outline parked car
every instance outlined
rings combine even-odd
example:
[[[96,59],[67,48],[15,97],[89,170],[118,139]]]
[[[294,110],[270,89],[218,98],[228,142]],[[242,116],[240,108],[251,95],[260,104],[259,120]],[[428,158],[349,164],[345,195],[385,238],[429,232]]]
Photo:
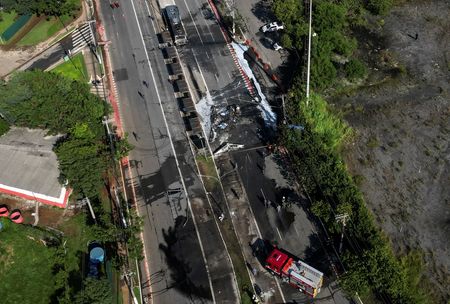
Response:
[[[268,32],[272,32],[285,29],[283,25],[276,22],[271,22],[261,27],[261,31],[264,33]]]
[[[263,39],[261,39],[262,44],[266,47],[274,50],[278,51],[282,49],[283,49],[283,47],[273,40],[267,37],[263,37]]]
[[[283,48],[283,47],[279,45],[279,44],[275,42],[274,44],[273,42],[272,48],[277,51],[282,50]]]

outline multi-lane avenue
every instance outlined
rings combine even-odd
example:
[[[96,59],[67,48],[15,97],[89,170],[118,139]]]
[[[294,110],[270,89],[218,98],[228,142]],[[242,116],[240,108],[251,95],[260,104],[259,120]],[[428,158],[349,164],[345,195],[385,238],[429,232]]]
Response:
[[[142,264],[143,293],[152,299],[153,303],[235,303],[239,300],[237,286],[229,256],[218,229],[214,215],[209,212],[206,197],[197,173],[193,157],[172,87],[162,53],[158,47],[159,24],[150,3],[140,0],[133,0],[126,2],[122,2],[119,8],[112,9],[107,1],[101,1],[101,18],[110,44],[109,48],[124,127],[129,136],[129,140],[135,147],[130,156],[129,169],[126,178],[138,205],[140,215],[144,217],[144,244],[145,258]]]
[[[130,155],[130,160],[125,170],[129,196],[137,203],[139,213],[144,219],[143,237],[145,258],[141,265],[143,294],[155,303],[238,303],[240,296],[232,263],[218,226],[218,220],[199,177],[191,148],[166,64],[160,46],[159,33],[164,30],[158,1],[135,0],[123,1],[118,8],[111,8],[110,1],[101,1],[101,19],[105,30],[115,83],[113,88],[120,102],[120,110],[124,127],[134,148]],[[225,112],[229,106],[240,106],[239,116],[218,133],[210,142],[213,149],[227,141],[251,147],[264,146],[263,135],[265,127],[258,104],[249,93],[253,88],[243,76],[236,57],[221,28],[214,18],[204,18],[204,3],[200,0],[163,0],[177,5],[189,43],[177,50],[192,99],[197,102],[206,99],[213,103],[216,110]],[[289,210],[277,211],[262,204],[261,196],[273,202],[280,200],[280,185],[273,180],[283,180],[277,165],[259,149],[240,151],[229,155],[235,162],[248,198],[248,208],[253,209],[254,219],[261,237],[279,245],[302,257],[321,256],[312,260],[318,267],[329,268],[327,257],[320,247],[320,243],[309,218],[299,205],[295,205]],[[308,298],[264,273],[258,278],[252,278],[257,282],[264,277],[270,294],[269,303],[292,301],[311,302]],[[344,303],[339,295],[332,295],[337,291],[327,288],[318,298],[328,303]]]

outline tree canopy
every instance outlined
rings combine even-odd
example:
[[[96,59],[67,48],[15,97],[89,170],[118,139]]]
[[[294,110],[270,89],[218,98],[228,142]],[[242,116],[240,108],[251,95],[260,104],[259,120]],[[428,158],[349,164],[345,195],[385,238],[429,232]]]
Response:
[[[7,82],[0,86],[0,113],[11,123],[17,126],[22,126],[32,128],[48,129],[52,134],[65,133],[69,133],[78,122],[83,122],[94,133],[96,138],[102,136],[104,132],[101,122],[102,118],[106,113],[106,106],[104,102],[96,96],[90,93],[89,85],[77,81],[73,81],[58,74],[44,72],[36,70],[34,71],[17,73]]]
[[[46,1],[38,0],[1,0],[0,6],[7,12],[14,11],[21,15],[29,15],[33,14],[51,16],[73,15],[75,11],[79,9],[79,1],[69,0],[44,0]]]
[[[294,168],[312,200],[311,212],[321,220],[332,239],[336,239],[343,227],[336,222],[336,215],[346,213],[349,217],[349,223],[346,228],[346,240],[343,253],[343,264],[346,270],[345,274],[341,277],[340,282],[345,291],[352,295],[357,293],[361,296],[367,296],[371,294],[386,297],[393,303],[428,303],[425,293],[420,287],[421,268],[417,258],[397,259],[383,234],[376,226],[372,215],[366,206],[362,195],[348,171],[344,162],[339,153],[342,142],[346,140],[350,133],[348,126],[332,113],[324,100],[316,94],[312,94],[308,107],[300,98],[303,94],[298,88],[294,88],[291,93],[293,112],[289,117],[296,117],[293,123],[304,126],[302,131],[290,128],[283,128],[283,143],[291,153]]]
[[[107,167],[108,151],[104,127],[102,121],[104,115],[108,113],[108,108],[104,101],[91,93],[87,84],[72,80],[57,74],[37,70],[17,73],[8,82],[0,84],[0,112],[8,121],[16,126],[45,129],[54,134],[60,134],[64,136],[56,145],[55,151],[57,155],[61,172],[60,178],[62,182],[68,181],[70,187],[86,196],[94,196],[103,183],[102,176]]]
[[[74,303],[79,304],[89,303],[92,304],[109,304],[113,302],[111,287],[109,282],[107,278],[99,279],[89,277],[84,280],[82,290],[76,295]]]
[[[355,59],[354,54],[357,47],[357,41],[352,36],[352,27],[362,25],[364,13],[368,10],[376,14],[382,14],[387,12],[392,4],[390,0],[375,0],[371,1],[355,0],[329,1],[325,0],[316,0],[313,4],[312,30],[313,34],[312,49],[311,82],[312,88],[316,90],[322,90],[331,86],[339,76],[346,76],[350,81],[365,76],[365,68],[362,62]],[[305,47],[302,42],[307,39],[308,29],[308,13],[301,1],[287,0],[274,0],[272,9],[277,19],[283,22],[285,29],[281,37],[281,44],[287,48],[293,47],[301,51]],[[348,66],[343,65],[350,61]]]

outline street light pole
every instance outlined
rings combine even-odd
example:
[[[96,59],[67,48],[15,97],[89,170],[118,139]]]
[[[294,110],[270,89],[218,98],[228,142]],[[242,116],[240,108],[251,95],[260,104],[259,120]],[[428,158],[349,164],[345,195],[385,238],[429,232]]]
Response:
[[[343,253],[342,252],[343,241],[345,228],[347,220],[349,215],[346,213],[342,214],[340,214],[336,216],[336,221],[340,223],[342,223],[342,230],[340,243],[339,248],[339,254]]]
[[[306,103],[307,107],[309,105],[310,87],[310,75],[311,55],[311,46],[312,26],[312,0],[309,0],[309,5],[310,3],[309,10],[309,20],[308,49],[307,68],[307,75],[306,94]]]

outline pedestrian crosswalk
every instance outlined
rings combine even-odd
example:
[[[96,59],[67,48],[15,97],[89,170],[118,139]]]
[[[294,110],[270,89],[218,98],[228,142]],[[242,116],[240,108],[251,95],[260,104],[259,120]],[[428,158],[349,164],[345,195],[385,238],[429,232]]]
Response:
[[[99,76],[96,76],[95,80],[91,75],[90,83],[91,87],[90,89],[91,93],[96,95],[100,97],[102,99],[106,99],[107,95],[107,91],[105,86],[104,83],[104,78],[100,78]]]
[[[82,25],[75,30],[72,34],[72,48],[71,53],[74,54],[76,53],[85,47],[92,43],[95,43],[95,40],[93,34],[92,24],[93,23],[89,22]]]

